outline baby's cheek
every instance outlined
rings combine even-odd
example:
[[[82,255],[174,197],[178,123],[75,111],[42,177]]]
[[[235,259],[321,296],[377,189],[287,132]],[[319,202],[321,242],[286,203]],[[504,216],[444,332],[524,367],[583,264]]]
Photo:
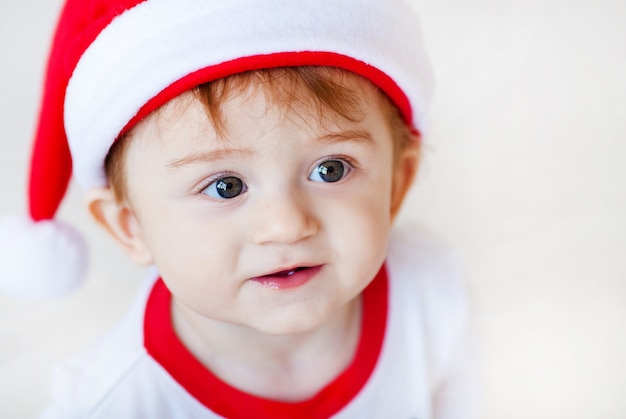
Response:
[[[381,205],[371,204],[368,206],[362,206],[359,211],[353,211],[350,217],[346,218],[343,224],[344,249],[345,255],[356,269],[362,269],[367,273],[376,273],[386,254],[390,230],[390,223],[388,214]]]

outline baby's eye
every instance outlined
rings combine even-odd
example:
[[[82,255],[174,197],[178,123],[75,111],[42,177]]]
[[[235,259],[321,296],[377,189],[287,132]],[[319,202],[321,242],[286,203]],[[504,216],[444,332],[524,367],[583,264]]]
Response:
[[[324,182],[331,183],[336,182],[342,179],[345,175],[349,168],[346,164],[340,160],[326,160],[321,163],[315,167],[311,173],[308,178],[313,181],[318,182]]]
[[[204,189],[200,192],[213,198],[222,199],[229,199],[234,198],[246,191],[247,188],[243,181],[237,177],[233,176],[225,176],[227,177],[220,178],[211,183]]]

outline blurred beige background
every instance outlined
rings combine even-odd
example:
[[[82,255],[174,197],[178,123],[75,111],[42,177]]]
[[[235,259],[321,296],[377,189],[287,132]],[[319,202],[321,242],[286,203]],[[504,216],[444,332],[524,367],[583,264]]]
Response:
[[[520,1],[472,0],[414,0],[421,14],[425,37],[438,80],[425,158],[419,181],[402,216],[402,222],[416,220],[442,237],[465,263],[483,350],[486,389],[485,419],[559,418],[566,419],[616,419],[626,417],[626,182],[626,3],[622,0],[534,0]],[[67,299],[42,303],[27,303],[0,297],[0,418],[26,418],[34,416],[45,402],[48,367],[102,333],[123,314],[142,274],[88,220],[81,207],[81,193],[74,186],[59,215],[82,229],[89,239],[92,259],[89,283]],[[26,168],[49,40],[61,0],[3,1],[0,26],[0,214],[25,211]]]

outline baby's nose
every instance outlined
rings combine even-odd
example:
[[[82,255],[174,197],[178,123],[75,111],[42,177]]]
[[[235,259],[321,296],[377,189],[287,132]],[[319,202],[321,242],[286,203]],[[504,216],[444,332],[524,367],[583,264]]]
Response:
[[[319,228],[318,222],[302,194],[295,191],[284,193],[274,197],[266,197],[255,209],[255,221],[252,234],[254,242],[258,244],[292,244],[316,234]]]

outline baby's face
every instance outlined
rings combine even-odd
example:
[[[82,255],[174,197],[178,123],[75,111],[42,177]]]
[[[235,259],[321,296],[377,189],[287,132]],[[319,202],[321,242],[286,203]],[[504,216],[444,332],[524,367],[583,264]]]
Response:
[[[354,299],[376,274],[385,258],[391,221],[390,211],[394,165],[392,139],[374,90],[364,81],[355,81],[362,92],[364,118],[357,123],[338,116],[321,121],[316,111],[308,108],[308,104],[296,103],[289,109],[267,103],[262,89],[252,87],[245,94],[229,99],[222,107],[227,130],[223,139],[217,135],[201,104],[189,94],[176,99],[135,129],[128,149],[126,168],[129,201],[138,221],[141,236],[176,301],[198,316],[251,327],[264,333],[285,334],[309,330],[329,318],[336,310]]]

